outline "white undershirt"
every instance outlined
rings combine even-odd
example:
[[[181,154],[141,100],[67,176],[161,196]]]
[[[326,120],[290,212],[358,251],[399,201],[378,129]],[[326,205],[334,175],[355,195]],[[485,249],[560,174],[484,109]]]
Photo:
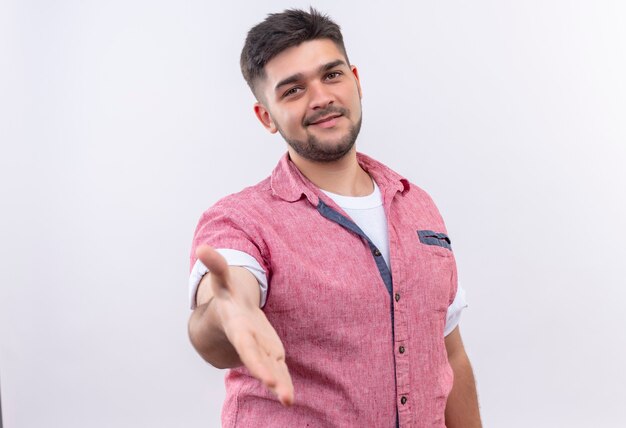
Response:
[[[358,225],[365,234],[381,252],[388,267],[391,271],[388,232],[386,217],[383,206],[382,196],[379,188],[374,181],[374,191],[369,195],[361,197],[351,197],[336,194],[322,190],[330,198],[347,213],[350,218]]]
[[[374,181],[374,191],[369,195],[361,197],[352,197],[339,195],[324,191],[323,192],[348,214],[350,218],[354,221],[381,252],[386,263],[391,271],[389,244],[387,224],[381,193],[379,188]],[[216,249],[224,257],[229,265],[245,267],[255,276],[259,283],[261,292],[260,307],[265,305],[267,294],[267,278],[266,273],[254,257],[242,251],[230,249]],[[460,286],[453,302],[448,309],[444,336],[450,334],[459,323],[462,310],[467,306],[464,291]],[[201,261],[197,260],[190,275],[189,282],[189,295],[192,309],[195,308],[195,299],[197,288],[201,279],[209,271]]]

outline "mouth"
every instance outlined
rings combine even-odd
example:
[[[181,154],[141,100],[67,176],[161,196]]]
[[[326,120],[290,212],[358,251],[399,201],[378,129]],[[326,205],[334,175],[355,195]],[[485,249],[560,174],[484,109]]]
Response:
[[[323,127],[329,127],[334,126],[337,121],[337,119],[343,115],[339,113],[333,113],[335,114],[328,115],[318,119],[313,122],[310,122],[309,126],[310,125],[317,125]]]

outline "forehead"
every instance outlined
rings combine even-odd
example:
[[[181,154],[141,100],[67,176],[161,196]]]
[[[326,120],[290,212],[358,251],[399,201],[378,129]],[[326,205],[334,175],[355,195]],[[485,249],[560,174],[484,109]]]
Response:
[[[270,60],[265,66],[265,84],[272,89],[276,83],[285,78],[297,74],[308,75],[314,73],[323,65],[339,59],[346,60],[344,55],[332,40],[328,39],[318,39],[304,42],[296,46],[288,48]]]

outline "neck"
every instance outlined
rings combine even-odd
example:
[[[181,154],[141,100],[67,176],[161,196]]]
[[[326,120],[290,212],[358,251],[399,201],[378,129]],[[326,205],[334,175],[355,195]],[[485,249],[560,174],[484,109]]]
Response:
[[[289,147],[289,154],[292,161],[304,176],[320,189],[333,193],[345,196],[365,196],[371,194],[374,188],[372,180],[365,170],[362,169],[357,160],[356,153],[354,146],[346,155],[339,159],[331,162],[319,162],[311,161],[300,156]]]

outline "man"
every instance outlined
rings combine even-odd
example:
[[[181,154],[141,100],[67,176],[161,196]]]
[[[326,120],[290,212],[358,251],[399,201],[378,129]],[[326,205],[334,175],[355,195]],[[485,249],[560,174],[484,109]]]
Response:
[[[241,70],[257,100],[253,110],[261,123],[271,133],[279,132],[288,144],[287,152],[269,178],[237,194],[226,197],[204,213],[199,222],[192,247],[190,286],[193,311],[189,324],[190,339],[201,356],[217,368],[231,368],[226,377],[227,396],[222,413],[223,426],[317,427],[336,426],[373,427],[479,427],[480,421],[472,371],[457,327],[460,310],[466,305],[457,289],[456,266],[443,221],[428,195],[385,166],[357,152],[354,145],[361,125],[361,90],[357,68],[349,63],[339,26],[313,9],[307,11],[291,10],[272,15],[250,30],[241,56]]]

